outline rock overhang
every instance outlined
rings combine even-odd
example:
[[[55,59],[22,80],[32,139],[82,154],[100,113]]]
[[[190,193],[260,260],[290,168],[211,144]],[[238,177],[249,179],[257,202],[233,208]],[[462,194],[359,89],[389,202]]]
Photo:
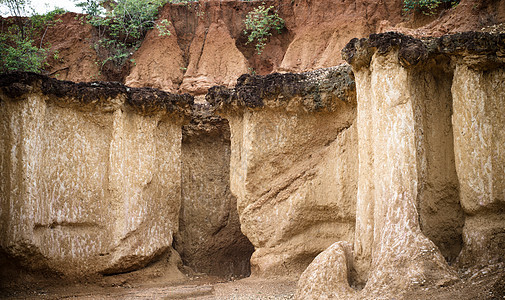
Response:
[[[50,101],[82,110],[96,110],[100,112],[108,112],[124,106],[143,115],[149,115],[161,112],[192,117],[197,128],[206,127],[208,132],[212,132],[214,124],[222,124],[223,120],[214,115],[214,111],[225,116],[230,113],[247,110],[275,109],[298,113],[338,112],[341,105],[356,106],[356,89],[352,69],[348,64],[299,74],[290,73],[261,76],[244,74],[239,78],[235,87],[231,89],[221,86],[212,87],[206,98],[210,105],[193,104],[193,97],[188,95],[177,95],[150,88],[130,88],[119,83],[109,82],[77,83],[61,81],[33,73],[15,73],[0,76],[0,92],[13,101],[22,100],[26,94],[42,92]],[[505,44],[504,34],[489,34],[472,32],[434,38],[418,39],[402,34],[390,33],[376,34],[364,39],[353,39],[343,51],[344,58],[356,69],[368,67],[374,54],[384,55],[397,51],[398,62],[403,68],[422,67],[433,58],[446,58],[456,63],[463,62],[474,68],[487,70],[503,66]]]
[[[437,37],[432,37],[419,39],[411,36],[396,32],[385,32],[387,33],[372,34],[367,38],[353,38],[342,50],[342,58],[356,70],[369,66],[372,56],[376,53],[380,55],[384,55],[395,49],[398,49],[398,59],[400,64],[404,67],[409,67],[428,62],[432,59],[438,57],[449,57],[453,59],[463,59],[465,63],[475,68],[484,69],[492,69],[505,65],[505,33],[500,33],[494,34],[482,32],[465,32]]]
[[[321,112],[335,112],[343,103],[355,105],[355,85],[351,67],[346,64],[303,73],[275,73],[264,76],[245,74],[238,78],[235,88],[230,89],[223,86],[215,86],[209,89],[205,99],[220,112],[245,109],[280,108],[290,111]]]
[[[0,74],[0,92],[12,100],[21,100],[26,94],[39,92],[63,106],[71,106],[81,110],[95,110],[109,112],[123,106],[142,115],[150,115],[161,113],[187,118],[191,117],[194,97],[188,94],[175,94],[152,88],[132,88],[117,82],[76,82],[58,80],[44,75],[28,72],[16,72],[12,73]]]

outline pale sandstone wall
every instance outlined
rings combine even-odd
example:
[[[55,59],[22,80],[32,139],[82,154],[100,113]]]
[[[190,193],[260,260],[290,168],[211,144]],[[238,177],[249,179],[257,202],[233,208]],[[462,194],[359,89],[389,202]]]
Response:
[[[218,147],[206,152],[203,138],[181,145],[181,118],[189,109],[183,95],[180,109],[167,94],[110,84],[82,84],[60,83],[46,79],[1,79],[0,134],[0,193],[0,239],[2,250],[32,268],[49,268],[68,274],[69,265],[78,267],[73,271],[113,273],[139,268],[169,248],[180,218],[185,222],[180,251],[201,267],[198,250],[212,244],[210,239],[194,248],[191,241],[222,230],[238,234],[234,207],[235,195],[242,231],[256,248],[251,260],[253,276],[298,276],[318,253],[340,240],[317,257],[301,277],[298,297],[305,299],[325,297],[362,298],[400,297],[408,289],[448,284],[458,278],[446,261],[470,268],[502,261],[505,256],[503,129],[504,119],[499,108],[503,106],[503,36],[471,33],[421,41],[401,34],[388,33],[350,42],[343,53],[355,70],[356,90],[349,67],[337,67],[299,74],[243,75],[234,90],[221,86],[211,88],[207,98],[229,120],[231,133],[230,196],[223,177],[214,191],[209,183],[216,178],[204,175],[205,168],[182,171],[188,186],[181,186],[181,147],[190,165],[209,164],[220,148],[227,152],[227,141],[212,138],[205,141]],[[228,163],[226,152],[209,170],[214,173]],[[201,213],[209,205],[221,206],[207,215]],[[181,191],[186,203],[178,217]],[[363,289],[359,292],[350,288],[349,282]],[[198,201],[213,193],[224,195]],[[205,221],[206,228],[191,227]],[[191,184],[204,187],[191,191]],[[231,248],[234,242],[223,239]]]
[[[1,189],[2,193],[2,216],[1,249],[29,268],[46,268],[63,274],[79,276],[95,272],[108,273],[124,272],[144,266],[154,258],[170,250],[173,234],[177,232],[181,182],[180,157],[181,126],[185,109],[190,106],[190,98],[183,96],[176,97],[150,90],[130,90],[120,84],[76,84],[52,80],[45,77],[27,74],[17,74],[20,78],[2,77],[2,111],[1,125],[3,136]]]
[[[219,107],[220,113],[229,120],[231,131],[231,158],[230,165],[231,191],[236,196],[242,230],[256,248],[251,260],[252,274],[258,276],[288,276],[297,277],[316,255],[336,240],[351,240],[354,233],[354,205],[356,189],[356,131],[353,125],[355,114],[353,83],[345,67],[336,67],[313,73],[258,76],[242,76],[234,90],[227,90],[222,87],[212,88],[206,99]]]
[[[410,289],[448,284],[458,278],[443,258],[453,261],[463,245],[458,261],[488,264],[503,260],[503,218],[502,213],[503,160],[499,145],[503,145],[503,134],[494,128],[504,123],[498,108],[503,102],[503,89],[498,83],[503,81],[503,62],[499,56],[502,37],[471,33],[421,41],[399,34],[387,33],[360,40],[352,40],[342,52],[346,60],[353,65],[357,83],[358,105],[358,140],[360,154],[356,222],[356,234],[354,245],[344,242],[335,243],[314,260],[300,278],[297,299],[339,298],[354,299],[371,299],[400,297]],[[350,283],[365,287],[359,291],[351,288]],[[464,220],[460,204],[467,216]],[[452,124],[447,120],[452,114]],[[461,234],[464,221],[463,240]]]
[[[400,162],[385,163],[386,158],[394,160],[399,150],[389,149],[385,154],[381,152],[385,145],[400,144],[407,134],[413,134],[410,141],[414,147],[407,162],[412,165],[415,175],[411,175],[415,191],[411,201],[415,204],[419,215],[419,228],[440,250],[446,259],[454,262],[461,249],[461,233],[464,220],[463,212],[459,204],[458,185],[454,160],[452,127],[451,123],[452,101],[450,93],[452,74],[444,71],[447,62],[439,62],[440,65],[429,66],[421,70],[410,70],[406,72],[396,61],[396,57],[383,58],[378,56],[373,58],[369,68],[356,70],[358,98],[358,117],[360,160],[360,170],[358,194],[357,231],[354,248],[357,259],[355,266],[361,276],[368,273],[376,241],[375,217],[378,213],[376,209],[377,202],[369,199],[384,197],[382,189],[390,190],[395,188],[385,183],[377,184],[377,180],[383,180],[384,176],[383,172],[390,172],[404,168]],[[409,125],[406,132],[397,137],[392,135],[403,128],[388,128],[392,118]],[[405,112],[394,110],[409,102],[410,108]],[[384,99],[398,99],[390,105],[384,106]],[[391,179],[395,184],[404,184],[398,179]]]
[[[454,76],[453,92],[454,102],[454,117],[456,166],[460,181],[461,197],[461,203],[467,215],[464,228],[463,237],[465,244],[460,257],[460,263],[467,266],[478,265],[486,265],[505,260],[505,116],[503,110],[505,106],[505,95],[503,85],[505,81],[505,68],[496,63],[490,66],[486,66],[486,58],[475,61],[458,60]]]

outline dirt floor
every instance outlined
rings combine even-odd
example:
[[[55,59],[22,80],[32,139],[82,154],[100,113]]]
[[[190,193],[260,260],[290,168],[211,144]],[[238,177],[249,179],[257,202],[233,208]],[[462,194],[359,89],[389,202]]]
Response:
[[[55,285],[30,289],[11,291],[0,296],[6,299],[293,299],[296,286],[296,282],[279,279],[268,280],[247,278],[239,280],[224,281],[213,277],[195,277],[180,282],[164,283],[160,282],[152,283],[133,284],[125,282],[115,286],[104,286],[93,284],[79,284],[59,286]]]
[[[256,278],[232,279],[225,280],[221,278],[198,275],[183,276],[174,281],[174,276],[165,274],[159,277],[148,279],[152,275],[140,274],[131,273],[115,276],[105,277],[98,282],[90,283],[71,283],[55,284],[55,279],[48,280],[44,283],[38,282],[31,282],[34,278],[28,280],[23,284],[12,285],[7,289],[0,290],[0,299],[203,299],[294,299],[296,288],[296,281],[279,278],[265,279]],[[407,292],[403,299],[456,299],[460,300],[481,299],[505,299],[505,263],[488,266],[477,271],[469,270],[460,273],[461,280],[449,286],[436,288],[430,287],[421,288]]]

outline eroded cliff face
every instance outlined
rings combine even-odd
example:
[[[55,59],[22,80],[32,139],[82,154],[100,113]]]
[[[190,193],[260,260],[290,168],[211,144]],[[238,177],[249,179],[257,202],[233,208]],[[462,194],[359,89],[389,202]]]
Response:
[[[131,89],[120,84],[106,83],[78,84],[60,81],[29,73],[4,75],[0,81],[1,93],[1,146],[0,217],[2,226],[0,244],[3,251],[30,269],[48,269],[65,275],[81,277],[93,273],[113,274],[141,268],[163,253],[170,253],[174,233],[178,231],[178,215],[180,206],[181,172],[181,124],[190,111],[193,99],[188,95],[173,95],[151,89]]]
[[[408,298],[409,292],[454,284],[460,280],[461,270],[493,266],[503,269],[505,253],[504,120],[500,110],[504,105],[505,34],[469,33],[422,39],[391,32],[353,40],[342,51],[348,64],[299,74],[241,75],[234,88],[213,86],[197,106],[190,95],[176,95],[149,88],[132,88],[116,83],[70,83],[26,73],[0,76],[0,174],[0,256],[6,254],[30,269],[47,269],[76,277],[92,273],[112,274],[141,268],[164,253],[172,253],[172,241],[186,264],[195,270],[218,275],[245,276],[250,272],[257,277],[284,276],[299,280],[298,299],[342,298],[355,299]]]
[[[503,155],[497,146],[504,143],[503,131],[494,131],[495,126],[503,126],[503,119],[490,112],[490,107],[501,107],[505,99],[503,92],[496,84],[503,81],[503,35],[468,33],[421,41],[396,33],[386,33],[359,40],[353,39],[343,51],[343,55],[353,67],[357,82],[358,114],[357,120],[359,149],[360,153],[356,220],[356,236],[353,245],[340,241],[317,257],[300,278],[297,298],[302,299],[318,299],[322,297],[354,299],[370,299],[400,297],[407,291],[425,286],[439,286],[449,284],[459,278],[443,257],[453,262],[455,258],[458,266],[488,265],[503,261],[503,235],[504,227],[503,204],[501,196]],[[362,290],[351,289],[350,283],[365,286]],[[452,114],[452,126],[447,120]],[[325,274],[332,274],[328,281]]]
[[[104,69],[100,75],[95,64],[96,56],[90,48],[95,38],[91,27],[82,25],[75,18],[76,14],[68,14],[63,17],[63,22],[48,30],[45,40],[54,45],[52,51],[59,51],[60,60],[49,59],[49,72],[60,79],[76,81],[109,80],[121,81],[130,86],[139,87],[153,87],[172,92],[188,92],[194,95],[204,95],[211,86],[216,85],[234,86],[237,78],[244,73],[267,74],[278,71],[287,72],[302,72],[336,65],[343,62],[339,54],[342,47],[352,38],[357,36],[361,37],[377,31],[381,20],[389,20],[390,24],[395,25],[402,21],[402,0],[377,1],[342,1],[337,3],[333,1],[276,0],[264,2],[266,6],[274,6],[279,15],[285,20],[286,28],[280,33],[274,33],[270,38],[262,55],[256,55],[253,43],[247,44],[244,21],[247,13],[262,3],[245,1],[204,1],[187,4],[167,4],[159,16],[170,21],[170,36],[159,36],[156,30],[149,32],[140,48],[132,57],[136,62],[126,66],[117,74],[108,74]],[[70,44],[79,45],[73,54]]]
[[[114,72],[103,69],[101,73],[95,62],[97,58],[92,46],[97,37],[92,26],[82,25],[78,18],[83,16],[71,13],[62,16],[62,21],[46,31],[45,40],[51,44],[48,72],[54,77],[65,80],[80,81],[107,80],[120,81],[130,86],[158,88],[170,92],[188,92],[194,95],[204,95],[212,85],[224,85],[231,88],[235,85],[236,78],[245,73],[265,75],[274,72],[302,72],[334,66],[343,63],[339,52],[352,37],[362,38],[376,32],[395,31],[407,33],[418,37],[435,36],[463,31],[494,30],[492,26],[505,22],[505,5],[503,1],[462,0],[455,8],[437,10],[431,17],[420,13],[408,14],[402,13],[403,0],[372,1],[368,0],[350,1],[269,0],[264,2],[267,7],[272,5],[285,21],[286,28],[270,36],[265,49],[261,55],[256,54],[253,43],[247,44],[244,21],[246,14],[263,2],[247,1],[203,1],[187,4],[166,4],[159,16],[170,21],[170,36],[159,36],[156,30],[149,31],[140,48],[132,57],[136,63],[129,63],[121,70]],[[59,57],[56,61],[52,55],[56,50]]]
[[[230,166],[231,192],[236,195],[242,231],[256,247],[251,260],[252,274],[256,276],[286,276],[297,277],[317,254],[336,240],[351,240],[354,234],[357,157],[357,142],[354,121],[356,112],[354,84],[347,67],[342,66],[300,74],[275,74],[262,77],[245,75],[240,78],[236,87],[232,90],[221,87],[212,87],[206,99],[218,108],[219,114],[229,120],[231,132],[231,157]]]

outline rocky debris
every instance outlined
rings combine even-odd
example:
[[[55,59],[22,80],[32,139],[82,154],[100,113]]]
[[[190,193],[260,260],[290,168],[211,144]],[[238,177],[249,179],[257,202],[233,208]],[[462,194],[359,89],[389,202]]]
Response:
[[[505,23],[499,23],[501,24],[496,24],[488,26],[481,28],[481,31],[493,34],[500,33],[505,33]]]
[[[438,38],[433,38],[417,39],[411,36],[395,32],[385,32],[387,33],[372,34],[367,38],[360,39],[356,38],[352,39],[342,50],[342,57],[357,70],[362,67],[367,67],[374,53],[384,55],[391,51],[397,51],[397,56],[400,63],[403,67],[414,66],[421,62],[426,62],[440,56],[445,56],[457,58],[462,57],[473,59],[471,56],[479,56],[480,60],[471,65],[481,68],[496,67],[500,67],[503,63],[505,59],[505,33],[494,34],[482,32],[466,32],[449,35],[445,35]]]
[[[349,66],[343,65],[299,74],[285,73],[281,74],[277,73],[262,76],[245,74],[238,78],[236,86],[232,89],[228,89],[222,86],[211,87],[205,99],[212,105],[224,109],[235,107],[261,108],[265,106],[269,107],[288,108],[301,106],[304,110],[313,112],[334,111],[339,106],[335,103],[344,102],[351,103],[355,97],[355,88],[353,76]]]
[[[83,109],[89,106],[93,106],[106,108],[111,106],[114,107],[120,106],[123,102],[133,109],[144,114],[153,114],[154,112],[163,111],[167,113],[174,113],[184,117],[188,117],[192,115],[193,97],[187,94],[178,95],[151,88],[131,88],[116,82],[81,82],[77,83],[69,81],[62,81],[35,73],[19,72],[17,73],[9,73],[0,75],[0,87],[3,93],[8,97],[14,99],[25,95],[31,92],[36,92],[39,88],[43,95],[49,96],[56,99],[61,103],[66,102],[78,108]]]
[[[198,140],[198,137],[204,133],[211,136],[222,136],[229,141],[229,126],[226,120],[219,116],[215,114],[215,107],[212,106],[205,102],[203,103],[197,103],[193,104],[193,107],[191,121],[187,124],[183,126],[183,139],[190,139],[194,137]]]

